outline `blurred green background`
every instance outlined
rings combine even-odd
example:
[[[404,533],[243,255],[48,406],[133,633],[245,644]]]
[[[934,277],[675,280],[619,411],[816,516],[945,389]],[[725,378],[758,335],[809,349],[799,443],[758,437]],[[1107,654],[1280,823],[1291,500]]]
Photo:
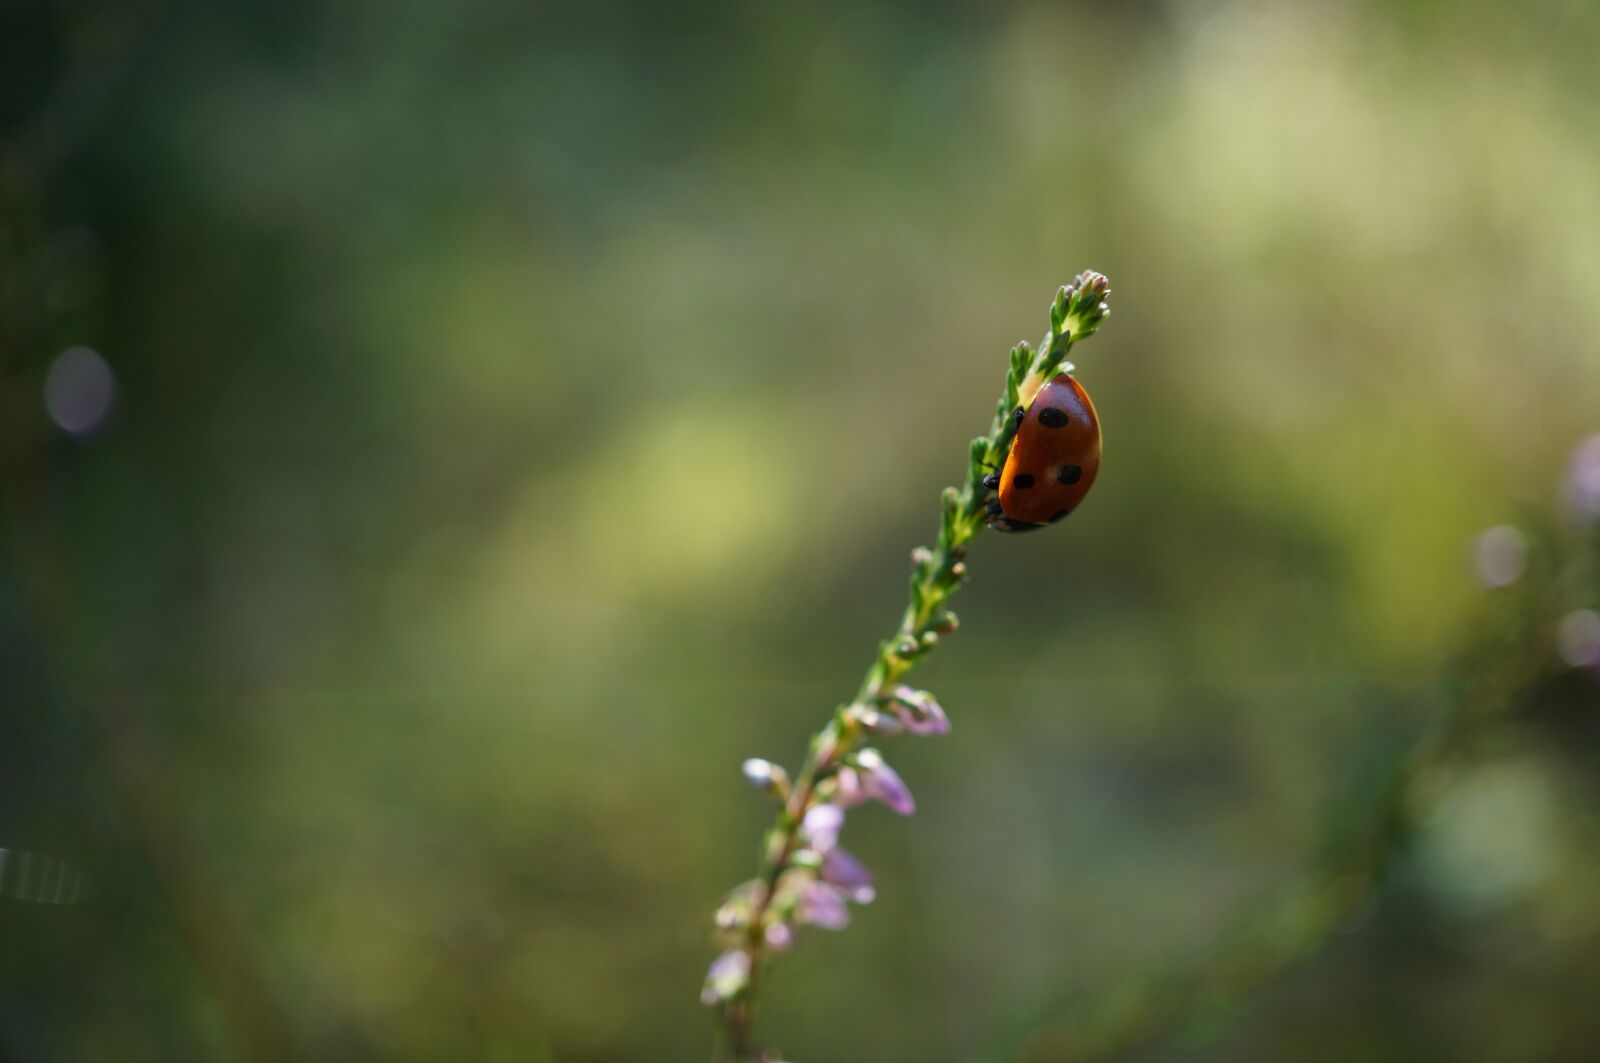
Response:
[[[863,809],[844,842],[878,872],[880,897],[840,936],[810,931],[774,975],[763,1031],[799,1061],[1004,1060],[1141,978],[1200,965],[1232,924],[1299,883],[1457,687],[1442,677],[1525,667],[1494,637],[1537,593],[1482,587],[1470,559],[1486,526],[1522,527],[1532,575],[1557,569],[1572,540],[1559,489],[1571,448],[1600,426],[1600,7],[1582,2],[956,4],[474,4],[7,0],[0,9],[0,408],[5,512],[0,580],[0,846],[73,861],[94,885],[77,906],[0,898],[0,1060],[637,1060],[704,1059],[711,1025],[697,1001],[712,907],[753,868],[769,811],[737,774],[745,755],[793,762],[900,613],[909,547],[926,539],[1001,386],[1010,344],[1042,334],[1053,289],[1087,266],[1112,277],[1114,315],[1074,357],[1105,423],[1105,465],[1085,508],[1052,532],[977,542],[959,633],[919,674],[954,717],[952,736],[886,747],[921,803],[913,820]],[[1523,699],[1536,709],[1456,763],[1399,875],[1327,951],[1134,1054],[1160,1060],[1588,1060],[1600,1038],[1599,685],[1552,669]],[[52,380],[90,387],[79,422],[46,403]],[[75,347],[99,353],[82,378],[51,373]]]

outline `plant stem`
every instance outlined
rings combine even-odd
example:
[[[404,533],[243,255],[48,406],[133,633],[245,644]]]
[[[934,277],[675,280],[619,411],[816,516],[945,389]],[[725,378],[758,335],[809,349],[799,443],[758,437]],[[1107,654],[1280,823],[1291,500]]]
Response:
[[[1065,364],[1065,355],[1075,341],[1091,334],[1109,311],[1103,300],[1110,290],[1105,277],[1087,271],[1059,291],[1051,308],[1051,328],[1036,351],[1023,342],[1012,350],[1007,382],[988,433],[970,443],[967,475],[963,487],[944,489],[941,523],[935,547],[914,549],[908,603],[894,635],[881,643],[853,701],[837,708],[829,722],[812,738],[806,760],[790,788],[773,827],[767,832],[760,875],[760,887],[738,945],[748,959],[749,978],[741,991],[722,1006],[723,1037],[714,1058],[722,1063],[759,1060],[752,1033],[768,952],[766,929],[768,911],[797,846],[801,826],[816,801],[819,786],[861,744],[867,733],[861,716],[885,703],[908,672],[947,635],[956,629],[956,617],[942,608],[964,581],[966,545],[986,527],[984,476],[1004,463],[1016,426],[1013,411],[1030,399],[1037,386]]]

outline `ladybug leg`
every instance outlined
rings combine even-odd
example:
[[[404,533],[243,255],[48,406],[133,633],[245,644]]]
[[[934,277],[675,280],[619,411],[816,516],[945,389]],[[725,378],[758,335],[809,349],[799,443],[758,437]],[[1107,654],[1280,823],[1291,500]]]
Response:
[[[1025,416],[1025,410],[1019,406],[1013,411],[1012,418],[1016,425],[1020,426]]]
[[[1000,476],[998,472],[991,472],[983,478],[981,482],[983,487],[992,491],[998,489],[1000,481]]]
[[[1020,533],[1035,530],[1044,526],[1021,521],[1005,516],[999,500],[991,497],[986,506],[987,526],[997,531],[1012,533]]]

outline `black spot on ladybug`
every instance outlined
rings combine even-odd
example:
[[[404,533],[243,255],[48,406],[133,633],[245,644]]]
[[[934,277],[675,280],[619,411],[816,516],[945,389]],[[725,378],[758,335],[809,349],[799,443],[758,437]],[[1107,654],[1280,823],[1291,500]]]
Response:
[[[1020,489],[1025,489],[1033,487],[1036,479],[1030,474],[1023,473],[1015,476],[1013,480],[1013,487]]]
[[[1067,464],[1060,468],[1056,476],[1057,482],[1064,485],[1075,485],[1081,478],[1083,470],[1079,465]]]
[[[1069,510],[1062,510],[1052,515],[1049,522],[1053,524],[1068,516],[1071,511]]]
[[[1047,407],[1040,411],[1038,419],[1041,424],[1051,428],[1058,428],[1063,427],[1067,424],[1069,419],[1066,412],[1056,407]]]

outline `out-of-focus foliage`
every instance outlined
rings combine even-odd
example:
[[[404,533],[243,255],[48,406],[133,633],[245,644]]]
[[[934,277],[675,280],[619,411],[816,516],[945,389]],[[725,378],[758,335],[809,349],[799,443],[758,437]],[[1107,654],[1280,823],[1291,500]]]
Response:
[[[1151,973],[1197,964],[1231,922],[1293,886],[1454,692],[1443,676],[1523,670],[1502,639],[1569,546],[1560,487],[1569,451],[1600,422],[1600,99],[1592,73],[1600,10],[1584,3],[946,5],[15,3],[0,12],[0,565],[0,846],[82,866],[94,889],[75,906],[0,899],[0,1056],[31,1060],[677,1060],[703,1057],[710,1033],[697,1001],[710,905],[753,867],[764,814],[735,770],[745,755],[792,761],[895,622],[910,544],[927,539],[1007,364],[1056,286],[1087,264],[1112,276],[1118,316],[1080,359],[1106,429],[1106,463],[1084,509],[1049,533],[976,543],[960,633],[928,668],[955,732],[896,757],[922,811],[913,822],[853,819],[849,846],[877,871],[879,900],[844,937],[807,940],[776,975],[767,1033],[796,1060],[1006,1059],[1045,1027]],[[1401,871],[1334,948],[1149,1059],[1584,1059],[1600,1036],[1600,826],[1593,677],[1553,671],[1451,771]],[[1527,575],[1486,592],[1471,567],[1477,535],[1500,523],[1525,529]],[[1595,608],[1593,575],[1567,605]]]

